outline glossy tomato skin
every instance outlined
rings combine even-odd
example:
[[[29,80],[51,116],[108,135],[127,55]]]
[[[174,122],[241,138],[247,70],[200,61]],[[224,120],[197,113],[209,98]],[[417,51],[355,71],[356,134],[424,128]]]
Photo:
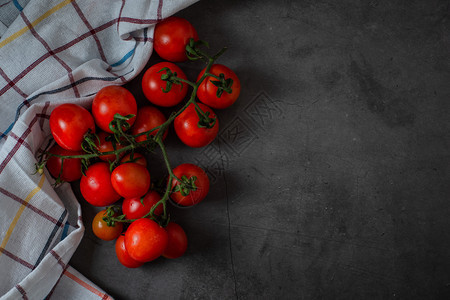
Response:
[[[139,108],[137,115],[136,120],[131,130],[131,134],[134,135],[148,131],[156,127],[162,125],[166,121],[166,117],[164,115],[160,110],[155,107],[151,106],[146,106]],[[141,142],[147,140],[146,135],[141,135],[135,138],[137,142]],[[150,135],[155,136],[159,130],[159,129],[151,132]],[[167,131],[162,135],[164,139],[167,135]]]
[[[81,159],[77,158],[64,159],[64,163],[62,165],[62,159],[58,157],[54,156],[50,156],[46,163],[46,166],[51,175],[55,178],[59,177],[61,169],[61,164],[63,167],[60,179],[67,182],[72,182],[77,180],[81,178],[82,174],[81,170],[82,166]],[[63,148],[57,144],[55,144],[47,151],[53,154],[66,156],[69,155],[80,155],[84,153],[83,151],[73,151],[67,150]]]
[[[117,239],[115,245],[115,251],[118,259],[120,263],[124,266],[128,268],[137,268],[143,265],[145,263],[137,261],[130,257],[125,247],[125,240],[124,235],[120,235]]]
[[[160,62],[147,69],[142,79],[142,89],[145,96],[152,104],[164,107],[171,107],[178,104],[187,96],[188,86],[186,83],[178,84],[172,84],[171,88],[168,92],[164,92],[167,88],[167,81],[162,80],[160,77],[168,72],[166,70],[160,71],[164,68],[169,68],[173,74],[175,72],[177,77],[187,80],[185,73],[176,65],[170,62]]]
[[[240,80],[237,76],[231,69],[224,65],[220,64],[213,64],[209,72],[210,73],[219,76],[220,74],[224,74],[225,79],[231,78],[233,81],[232,87],[231,85],[232,92],[230,93],[223,91],[220,97],[217,96],[218,87],[212,83],[218,79],[209,76],[204,79],[199,86],[197,93],[197,96],[201,102],[213,108],[218,109],[222,109],[226,108],[230,106],[236,101],[239,96],[241,88]],[[198,80],[204,74],[205,70],[204,68],[199,75]]]
[[[161,196],[155,191],[149,191],[144,197],[125,198],[122,204],[122,211],[125,215],[126,219],[137,219],[142,217],[149,213],[152,208],[157,202],[161,200]],[[163,212],[163,206],[161,203],[154,211],[154,215],[161,215]]]
[[[107,140],[108,137],[113,135],[102,131],[101,131],[97,133],[97,135],[99,139],[96,144],[100,153],[110,152],[114,150],[114,148],[111,140]],[[106,162],[110,161],[111,162],[115,160],[117,155],[113,154],[109,154],[111,155],[100,155],[99,158],[104,161]],[[118,143],[116,143],[116,149],[120,149],[124,147],[124,146]],[[119,156],[120,158],[120,153]]]
[[[122,165],[123,163],[134,162],[140,164],[145,167],[147,167],[147,161],[144,155],[140,153],[136,152],[132,153],[134,154],[129,153],[122,157],[121,161]]]
[[[179,184],[178,180],[173,179],[172,184],[172,191],[170,197],[173,201],[179,205],[187,207],[195,205],[202,201],[207,195],[209,191],[210,186],[210,182],[208,177],[206,173],[203,169],[198,166],[193,164],[186,163],[180,165],[173,169],[173,173],[176,177],[180,179],[185,176],[189,179],[195,177],[197,178],[194,182],[197,190],[191,190],[188,195],[184,195],[179,191],[174,191],[175,187]]]
[[[82,195],[87,202],[94,206],[107,206],[112,204],[120,199],[121,197],[114,189],[111,182],[111,173],[109,168],[109,164],[105,162],[97,162],[88,167],[89,168],[85,171],[86,176],[82,176],[80,182],[80,190]]]
[[[118,166],[112,171],[111,176],[111,182],[114,189],[118,194],[125,198],[141,197],[146,194],[150,187],[151,180],[149,171],[143,166],[137,163],[125,163]]]
[[[111,85],[103,88],[97,93],[92,102],[92,112],[95,122],[99,128],[108,133],[112,133],[109,127],[110,122],[113,120],[115,114],[118,113],[123,116],[132,114],[132,115],[136,116],[137,110],[137,104],[133,95],[126,88],[119,86]],[[134,124],[135,118],[134,117],[127,121],[130,126]]]
[[[142,262],[146,262],[151,261],[161,256],[167,246],[168,240],[168,236],[166,230],[154,221],[146,218],[141,218],[131,223],[126,232],[125,233],[125,247],[129,255],[135,260]]]
[[[68,150],[77,151],[82,150],[81,145],[85,135],[89,131],[95,134],[95,125],[94,120],[90,112],[82,106],[76,104],[66,103],[58,106],[53,110],[50,116],[49,123],[51,132],[57,144],[58,144],[63,148]]]
[[[168,236],[168,242],[167,246],[162,255],[166,258],[170,259],[174,259],[180,257],[184,254],[187,249],[188,243],[187,235],[181,226],[173,222],[169,222],[165,229],[166,229]]]
[[[106,210],[101,210],[103,211],[98,212],[94,218],[92,224],[92,229],[94,234],[99,238],[103,240],[108,241],[116,239],[121,235],[123,228],[123,224],[119,222],[115,222],[113,226],[108,226],[106,222],[102,218],[106,216]]]
[[[179,62],[186,61],[187,57],[185,51],[186,46],[189,42],[190,38],[193,38],[196,42],[198,39],[198,35],[195,29],[190,22],[185,19],[179,17],[171,16],[158,23],[155,27],[154,38],[154,49],[160,57],[171,62]]]
[[[176,117],[174,121],[174,125],[175,131],[180,140],[185,144],[190,147],[197,148],[203,147],[211,143],[216,137],[218,133],[219,129],[219,121],[216,115],[212,109],[201,103],[197,103],[203,112],[209,112],[211,118],[216,118],[216,122],[212,128],[199,127],[198,124],[200,119],[195,109],[194,104],[190,104],[181,114]]]

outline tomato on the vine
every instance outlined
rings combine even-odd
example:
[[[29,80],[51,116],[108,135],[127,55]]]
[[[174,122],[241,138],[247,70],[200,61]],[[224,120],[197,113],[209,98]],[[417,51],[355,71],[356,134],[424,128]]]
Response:
[[[64,159],[64,163],[62,158],[54,156],[50,156],[46,162],[46,166],[51,175],[55,178],[59,178],[63,181],[70,182],[75,181],[81,178],[82,174],[81,168],[82,168],[81,158],[68,158]],[[57,144],[54,144],[48,151],[49,153],[64,156],[79,155],[83,154],[83,151],[73,151],[67,150],[63,148]]]
[[[174,123],[175,132],[181,141],[188,146],[196,148],[203,147],[211,143],[217,136],[219,129],[219,122],[216,115],[211,108],[199,102],[198,105],[205,115],[212,120],[216,119],[212,128],[205,127],[209,124],[203,124],[199,116],[199,113],[196,109],[195,104],[191,103],[182,113],[175,118]]]
[[[192,37],[197,42],[198,36],[196,30],[188,20],[175,16],[171,16],[156,24],[154,35],[154,49],[159,56],[164,59],[173,62],[181,62],[187,60],[186,51],[186,46]]]
[[[113,144],[113,135],[105,132],[101,131],[97,133],[98,139],[96,144],[99,151],[101,153],[111,152],[115,150]],[[116,159],[116,155],[114,154],[111,154],[107,155],[100,155],[99,158],[104,161],[108,162],[108,161],[112,162]],[[116,149],[120,149],[124,147],[124,146],[119,143],[115,143],[115,145]]]
[[[121,86],[110,85],[103,88],[97,93],[92,102],[92,112],[96,125],[106,132],[111,133],[113,132],[109,127],[111,121],[113,120],[116,113],[120,114],[122,116],[133,115],[135,116],[126,121],[130,126],[133,125],[137,111],[137,103],[132,93],[125,88]]]
[[[146,106],[139,108],[135,122],[131,129],[131,134],[135,135],[146,132],[156,127],[161,125],[166,122],[166,118],[160,110],[155,107],[151,106]],[[137,142],[141,142],[147,140],[147,137],[144,133],[143,135],[137,136],[136,139]],[[158,129],[149,133],[150,136],[155,136],[159,130]],[[167,135],[167,129],[163,134],[164,139]]]
[[[93,220],[92,225],[92,229],[94,234],[99,238],[103,240],[108,241],[116,239],[121,235],[123,228],[123,224],[119,222],[114,222],[114,225],[110,226],[108,226],[107,221],[106,223],[103,219],[106,215],[106,210],[102,210],[96,214]]]
[[[126,219],[137,219],[142,217],[149,213],[154,206],[161,200],[161,196],[155,191],[149,191],[144,197],[125,198],[122,204],[122,211]],[[154,215],[161,215],[163,212],[163,205],[161,204],[156,207],[154,211]]]
[[[120,235],[117,239],[115,245],[115,251],[118,259],[120,263],[124,266],[128,268],[137,268],[143,265],[144,263],[145,262],[140,262],[133,259],[128,253],[125,247],[125,240],[124,235]]]
[[[150,185],[150,174],[147,168],[137,163],[125,163],[118,166],[112,171],[111,176],[111,182],[114,189],[118,194],[125,198],[141,197],[146,194],[149,189]]]
[[[130,225],[125,233],[125,247],[129,255],[135,260],[142,262],[146,262],[151,261],[161,256],[167,246],[168,240],[168,235],[165,229],[153,220],[145,218],[141,218],[131,223]]]
[[[232,105],[237,99],[240,93],[241,87],[239,79],[235,73],[231,69],[224,65],[220,64],[213,64],[208,72],[222,79],[220,80],[211,76],[207,76],[200,84],[198,88],[197,95],[198,99],[205,104],[213,108],[220,109],[226,108]],[[203,75],[206,69],[205,67],[201,72],[198,77],[199,80]],[[225,86],[229,88],[229,90],[221,87],[221,80]]]
[[[80,184],[80,190],[82,195],[87,202],[94,206],[107,206],[119,200],[121,197],[115,190],[112,185],[111,180],[111,173],[109,168],[109,164],[105,162],[98,162],[89,166],[86,171],[84,176],[81,177]]]
[[[125,154],[127,155],[123,156],[120,162],[123,164],[123,163],[134,162],[140,164],[145,167],[147,167],[147,161],[144,155],[140,153],[136,152],[132,152],[134,153]]]
[[[166,107],[171,107],[177,105],[184,99],[187,94],[188,88],[188,84],[180,81],[178,83],[174,83],[161,79],[161,76],[168,75],[168,71],[164,68],[170,69],[170,73],[181,79],[187,80],[185,73],[176,64],[169,62],[160,62],[147,69],[142,79],[142,89],[145,96],[150,102],[156,105]]]
[[[51,111],[49,122],[51,132],[57,144],[58,144],[63,148],[68,150],[77,151],[83,150],[82,149],[81,145],[85,135],[89,132],[95,133],[95,125],[94,120],[90,112],[80,105],[69,103],[58,105],[52,112]]]
[[[170,197],[173,201],[179,205],[184,206],[192,206],[202,201],[207,195],[209,191],[210,183],[209,179],[206,173],[203,169],[196,165],[188,163],[179,165],[173,170],[173,174],[183,182],[180,182],[174,178],[172,181],[172,192]]]
[[[187,249],[188,241],[187,236],[185,232],[181,226],[173,222],[169,222],[165,229],[168,235],[168,242],[167,246],[162,255],[166,258],[170,259],[174,259],[180,257],[184,254]]]

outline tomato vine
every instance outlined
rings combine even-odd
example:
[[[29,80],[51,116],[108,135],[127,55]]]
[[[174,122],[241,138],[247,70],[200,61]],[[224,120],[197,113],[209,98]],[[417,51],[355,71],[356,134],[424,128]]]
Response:
[[[214,75],[209,71],[219,57],[227,50],[226,46],[215,54],[210,55],[203,51],[201,47],[209,47],[208,43],[191,38],[186,48],[186,55],[191,61],[202,60],[207,63],[203,73],[195,82],[178,77],[177,73],[166,67],[161,69],[161,80],[166,81],[166,88],[162,89],[164,93],[168,93],[174,85],[189,85],[192,89],[189,99],[180,109],[172,113],[164,123],[149,130],[134,135],[127,132],[130,128],[129,120],[136,116],[132,114],[126,115],[115,114],[109,125],[112,136],[111,140],[113,147],[113,151],[102,152],[98,151],[99,137],[90,130],[85,134],[82,144],[83,154],[71,155],[58,154],[45,151],[40,156],[35,170],[41,174],[46,163],[52,156],[61,159],[61,174],[64,161],[68,159],[81,159],[83,172],[89,167],[91,159],[103,156],[112,155],[116,158],[110,162],[110,170],[114,169],[120,162],[121,154],[128,152],[134,153],[138,149],[144,149],[151,152],[158,148],[161,152],[168,175],[167,183],[161,198],[150,210],[147,214],[142,217],[152,219],[164,227],[169,224],[170,218],[167,207],[167,203],[173,190],[173,180],[178,182],[177,190],[184,195],[197,189],[195,182],[196,178],[177,177],[173,171],[164,142],[164,134],[177,117],[185,111],[190,105],[194,105],[199,119],[198,128],[213,128],[217,121],[217,117],[211,115],[208,111],[204,111],[197,102],[196,96],[200,85],[208,76],[216,80],[211,82],[218,88],[217,93],[218,98],[224,93],[232,93],[233,79],[225,78],[225,74]],[[132,223],[138,219],[126,219],[124,214],[118,215],[118,205],[107,206],[103,219],[108,226],[114,226],[115,222],[126,223]],[[155,211],[161,204],[163,208],[163,215],[155,215]],[[59,185],[62,181],[59,175],[54,183]],[[146,140],[136,141],[139,136],[145,136]],[[117,147],[120,143],[121,147]]]

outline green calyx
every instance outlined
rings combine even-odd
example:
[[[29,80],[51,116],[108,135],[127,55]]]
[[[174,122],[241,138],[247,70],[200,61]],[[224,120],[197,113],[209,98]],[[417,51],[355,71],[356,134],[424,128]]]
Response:
[[[206,56],[201,50],[200,47],[205,46],[203,47],[209,48],[209,44],[205,41],[200,40],[195,42],[193,38],[191,38],[186,46],[186,55],[189,60],[193,61],[207,58],[207,54]]]
[[[218,77],[218,80],[210,80],[210,82],[214,84],[218,89],[216,94],[218,98],[220,98],[224,92],[231,94],[232,92],[233,79],[231,78],[225,78],[225,76],[222,72]]]
[[[164,93],[168,93],[172,88],[173,84],[177,84],[181,86],[182,89],[183,87],[183,83],[182,83],[180,78],[177,77],[177,73],[175,72],[173,72],[167,67],[163,68],[157,72],[161,72],[163,71],[167,72],[161,75],[161,80],[166,81],[166,88],[161,88],[161,89]]]
[[[125,215],[116,216],[116,214],[120,211],[120,207],[116,205],[114,205],[106,208],[106,211],[103,218],[101,219],[106,222],[107,226],[113,227],[114,225],[115,227],[115,222],[121,221],[119,220],[125,219]]]
[[[195,182],[197,179],[196,175],[189,178],[186,177],[188,176],[183,175],[180,179],[179,184],[174,188],[174,192],[180,192],[182,196],[186,196],[190,194],[191,191],[196,191],[197,189]]]
[[[196,106],[195,105],[195,109],[197,114],[199,118],[198,127],[201,128],[206,128],[210,129],[214,127],[217,121],[217,118],[215,117],[210,117],[210,112],[205,112],[200,109],[200,107]]]

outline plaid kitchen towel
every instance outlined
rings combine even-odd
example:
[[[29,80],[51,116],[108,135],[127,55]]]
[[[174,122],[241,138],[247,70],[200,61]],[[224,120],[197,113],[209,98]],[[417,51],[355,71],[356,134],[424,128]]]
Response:
[[[34,173],[36,158],[45,147],[50,135],[48,120],[51,112],[58,104],[70,102],[89,107],[94,94],[103,87],[110,84],[122,85],[135,77],[144,67],[152,52],[152,39],[154,26],[158,21],[171,15],[197,1],[191,0],[0,0],[0,214],[0,299],[43,299],[47,298],[84,299],[110,299],[106,293],[67,264],[82,239],[84,229],[80,207],[68,183],[53,188],[53,179],[46,172],[42,175]]]

